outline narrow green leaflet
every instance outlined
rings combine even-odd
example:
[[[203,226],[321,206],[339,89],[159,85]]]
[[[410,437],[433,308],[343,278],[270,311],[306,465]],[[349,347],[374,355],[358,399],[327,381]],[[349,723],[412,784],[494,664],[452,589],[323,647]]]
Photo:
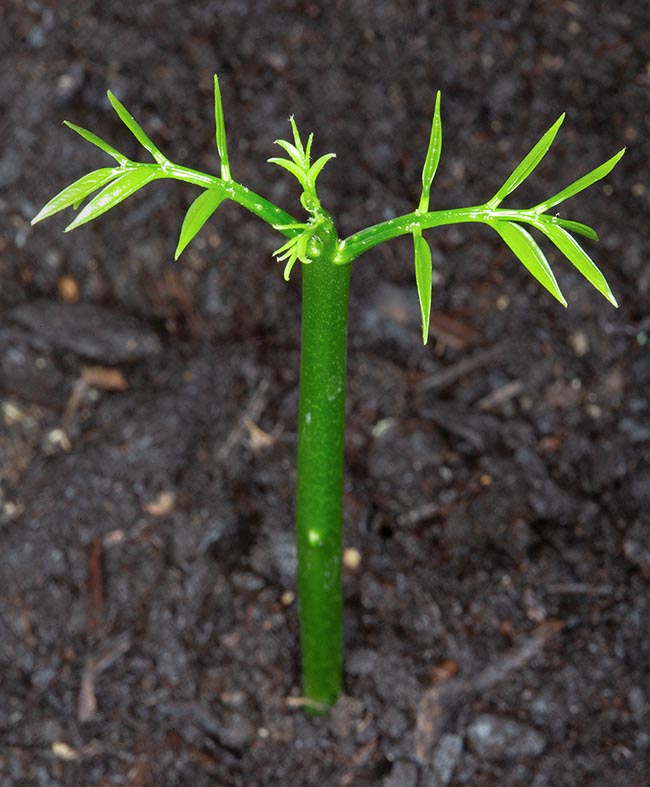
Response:
[[[545,134],[541,138],[515,169],[492,199],[488,201],[486,207],[491,208],[495,208],[526,179],[533,171],[544,157],[554,140],[565,117],[564,112]]]
[[[74,131],[87,141],[94,145],[115,159],[119,164],[124,165],[130,162],[128,158],[103,140],[94,133],[68,121],[62,121],[65,125]]]
[[[218,77],[215,73],[214,78],[214,98],[216,133],[215,131],[216,144],[221,163],[221,176],[223,180],[232,180],[229,162],[226,136],[225,121]]]
[[[268,163],[273,163],[287,170],[305,187],[306,185],[306,172],[294,162],[282,158],[274,157],[269,159],[268,158]]]
[[[142,146],[151,154],[155,161],[161,164],[166,163],[166,158],[151,140],[129,112],[109,89],[107,95],[112,106],[122,121],[127,127]]]
[[[327,162],[332,159],[337,157],[335,153],[328,153],[318,158],[310,168],[307,173],[307,179],[311,185],[315,188],[315,183],[318,176]]]
[[[432,294],[432,254],[428,243],[423,237],[420,229],[413,231],[415,275],[422,321],[422,336],[423,344],[427,345],[429,330]],[[424,213],[428,211],[429,204],[430,188],[439,163],[442,147],[442,129],[440,108],[441,92],[437,92],[429,144],[422,174],[422,193],[417,213]]]
[[[534,210],[538,212],[545,212],[580,192],[607,176],[614,168],[625,152],[627,148],[624,148],[608,160],[596,168],[574,182],[561,191],[536,206]]]
[[[415,260],[415,273],[422,320],[422,334],[423,344],[427,344],[428,339],[431,307],[432,295],[432,257],[430,248],[428,243],[421,234],[413,233]]]
[[[299,131],[293,115],[290,115],[289,121],[291,126],[295,144],[296,147],[303,159],[306,160],[306,156],[305,151]]]
[[[296,234],[298,234],[304,230],[309,229],[310,225],[307,223],[293,222],[288,224],[273,224],[272,227],[277,230],[281,232],[290,231],[297,231]],[[293,235],[290,237],[294,237]]]
[[[66,233],[96,218],[109,210],[127,198],[146,184],[153,180],[164,176],[156,166],[149,165],[128,171],[106,186],[87,204],[72,223],[65,228]]]
[[[559,288],[557,281],[542,251],[530,234],[519,225],[508,221],[490,221],[490,225],[498,232],[504,241],[522,263],[529,271],[565,308],[567,303]]]
[[[442,149],[442,127],[440,106],[441,98],[441,94],[438,90],[436,97],[433,119],[428,149],[422,173],[422,193],[419,208],[420,213],[428,210],[431,185],[437,171]]]
[[[286,140],[279,139],[274,141],[274,143],[283,148],[285,151],[296,164],[298,166],[302,168],[304,163],[304,158],[295,146]]]
[[[595,230],[587,225],[582,223],[557,217],[553,217],[552,222],[553,223],[571,232],[579,234],[592,240],[598,242],[599,238]]]
[[[563,228],[554,224],[545,224],[541,229],[547,236],[577,269],[609,302],[618,308],[618,304],[604,276],[588,255],[575,239]]]
[[[32,220],[32,225],[65,209],[72,205],[76,206],[89,195],[119,175],[122,170],[118,168],[103,168],[89,173],[70,185],[50,200]]]
[[[214,188],[205,191],[196,198],[189,208],[183,221],[177,246],[175,253],[175,260],[177,260],[183,251],[225,199],[226,195],[223,189],[219,188]]]
[[[310,236],[310,232],[306,231],[291,238],[279,248],[273,252],[273,256],[279,261],[286,261],[286,263],[283,275],[285,281],[289,281],[291,271],[298,259],[305,264],[311,262],[307,256],[307,246]]]
[[[310,161],[311,151],[314,135],[312,131],[308,137],[307,143],[305,147],[305,154],[304,152],[306,164],[308,166]]]

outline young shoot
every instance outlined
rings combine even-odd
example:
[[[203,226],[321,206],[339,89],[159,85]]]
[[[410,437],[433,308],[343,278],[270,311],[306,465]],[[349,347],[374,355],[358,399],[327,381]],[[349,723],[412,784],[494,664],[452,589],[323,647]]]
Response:
[[[231,173],[219,80],[214,76],[215,141],[220,160],[220,175],[205,173],[173,162],[157,147],[118,99],[109,90],[108,98],[117,115],[153,160],[147,163],[133,161],[91,132],[66,121],[66,125],[116,162],[82,176],[51,199],[32,220],[32,225],[69,207],[79,211],[65,231],[73,230],[107,212],[154,180],[174,179],[195,185],[200,191],[183,218],[175,253],[177,260],[224,201],[233,201],[270,225],[282,236],[282,243],[273,255],[284,264],[284,276],[287,281],[297,262],[301,263],[303,301],[298,428],[296,510],[303,694],[314,713],[336,702],[343,685],[342,510],[344,455],[346,352],[350,277],[353,263],[371,249],[401,235],[413,236],[415,277],[420,306],[423,343],[428,340],[432,295],[432,254],[425,232],[439,226],[475,222],[491,227],[532,276],[563,306],[568,305],[547,259],[529,230],[543,234],[611,305],[618,306],[606,279],[576,237],[599,240],[592,227],[551,213],[559,205],[610,174],[624,153],[624,149],[552,196],[528,208],[503,208],[502,204],[532,173],[550,148],[564,120],[564,114],[545,132],[492,198],[476,206],[429,211],[430,192],[442,152],[441,95],[436,96],[431,132],[423,169],[421,196],[416,210],[369,227],[341,240],[331,215],[322,207],[317,191],[317,178],[334,153],[325,153],[312,162],[313,133],[304,142],[293,116],[289,120],[293,139],[275,141],[287,156],[268,159],[291,174],[301,184],[300,206],[305,215],[296,218],[235,180]]]

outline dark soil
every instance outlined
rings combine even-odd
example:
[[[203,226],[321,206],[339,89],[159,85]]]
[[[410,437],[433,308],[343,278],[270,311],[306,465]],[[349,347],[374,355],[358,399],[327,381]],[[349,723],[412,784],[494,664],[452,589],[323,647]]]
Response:
[[[650,785],[650,403],[648,208],[650,8],[646,2],[330,2],[172,2],[3,0],[0,7],[0,782],[1,786],[385,785],[389,787]],[[442,88],[445,146],[431,208],[472,205],[487,198],[562,109],[569,115],[551,153],[511,203],[532,205],[627,145],[629,153],[608,180],[570,202],[564,215],[595,225],[603,239],[593,252],[623,306],[615,312],[566,262],[549,253],[571,307],[559,308],[489,231],[468,225],[434,233],[436,274],[432,342],[422,348],[410,242],[394,242],[355,263],[351,317],[345,543],[361,555],[346,575],[346,694],[328,718],[308,719],[300,708],[292,510],[299,345],[299,270],[287,286],[271,257],[275,234],[233,205],[224,207],[178,264],[171,262],[182,215],[196,191],[173,183],[156,184],[93,224],[64,236],[65,215],[31,229],[28,221],[52,194],[105,158],[61,125],[63,118],[80,122],[134,155],[137,148],[108,106],[104,90],[111,87],[173,159],[214,171],[211,74],[221,74],[234,175],[290,210],[297,194],[289,176],[264,163],[292,111],[304,130],[316,129],[315,151],[339,154],[322,175],[321,195],[345,234],[415,205],[435,89]]]

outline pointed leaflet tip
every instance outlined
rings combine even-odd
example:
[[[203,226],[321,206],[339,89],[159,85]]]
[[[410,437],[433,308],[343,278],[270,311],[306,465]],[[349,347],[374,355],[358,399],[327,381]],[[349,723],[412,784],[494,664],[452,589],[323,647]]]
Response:
[[[526,180],[544,157],[555,138],[565,118],[565,112],[558,119],[538,141],[528,154],[524,158],[493,197],[485,205],[490,209],[494,209],[525,180]]]
[[[577,180],[558,193],[539,204],[533,210],[540,213],[548,210],[563,202],[607,176],[614,168],[626,151],[625,147],[605,162]]]
[[[305,150],[295,120],[293,113],[289,118],[295,145],[299,152],[304,162],[305,160]]]
[[[136,169],[128,170],[103,188],[83,209],[72,223],[67,226],[64,231],[68,232],[98,217],[118,204],[152,180],[162,177],[159,168],[152,165],[144,165]]]
[[[219,187],[209,189],[200,194],[190,206],[183,221],[178,242],[173,259],[177,260],[183,251],[217,209],[226,197],[225,190]]]
[[[89,173],[71,184],[50,200],[31,221],[31,226],[71,206],[75,206],[92,193],[120,175],[124,171],[119,168],[104,168]]]
[[[326,163],[337,156],[333,152],[328,154],[325,154],[316,160],[307,173],[307,181],[315,190],[315,182]]]
[[[560,289],[553,273],[542,251],[531,235],[521,226],[509,221],[490,221],[489,223],[500,235],[504,241],[519,260],[528,270],[565,308],[567,303]]]
[[[278,139],[273,142],[282,148],[295,163],[299,167],[303,169],[304,159],[296,147],[286,140]]]
[[[556,224],[565,229],[588,238],[596,242],[599,242],[599,237],[594,229],[582,223],[570,220],[562,219],[558,217],[551,217],[551,223]],[[547,218],[541,215],[540,220],[544,221]]]
[[[166,158],[151,140],[129,112],[109,89],[107,95],[110,103],[117,114],[124,124],[138,141],[151,155],[157,163],[162,164],[166,162]]]
[[[578,242],[563,227],[556,224],[544,222],[538,226],[558,249],[591,284],[614,306],[618,308],[618,304],[604,276]]]
[[[97,147],[115,159],[119,164],[124,165],[131,163],[127,157],[118,151],[95,134],[64,119],[63,124],[79,135],[84,139]]]
[[[298,259],[305,264],[309,262],[307,255],[307,243],[311,234],[304,232],[291,238],[284,244],[273,252],[273,256],[280,262],[286,261],[286,263],[283,274],[285,281],[289,281],[291,271]]]

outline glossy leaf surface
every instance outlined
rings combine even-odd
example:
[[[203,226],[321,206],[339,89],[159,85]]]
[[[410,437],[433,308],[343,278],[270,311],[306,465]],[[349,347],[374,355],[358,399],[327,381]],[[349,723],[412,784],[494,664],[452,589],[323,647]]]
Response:
[[[588,281],[611,303],[617,308],[618,304],[603,274],[576,240],[564,229],[556,225],[550,224],[545,226],[543,230],[546,235]]]
[[[307,178],[310,184],[315,187],[315,182],[320,173],[327,162],[336,157],[336,154],[332,153],[328,153],[318,158],[310,168],[307,173]]]
[[[305,177],[305,173],[303,169],[293,161],[276,157],[268,159],[268,163],[273,163],[289,171],[304,187],[306,182]]]
[[[87,174],[67,187],[48,202],[32,220],[32,225],[69,207],[77,205],[92,193],[120,175],[120,168],[103,168]]]
[[[96,218],[109,210],[127,198],[152,180],[163,176],[157,167],[147,166],[128,171],[106,186],[87,204],[77,217],[64,231],[68,232]]]
[[[177,260],[183,251],[225,199],[225,192],[221,189],[209,189],[200,194],[190,206],[184,218],[181,229],[178,243],[175,252],[175,259]]]
[[[495,195],[487,204],[491,208],[497,207],[503,199],[515,190],[523,181],[527,179],[543,158],[554,140],[565,117],[564,112],[558,119],[540,139],[515,169]]]
[[[151,140],[130,113],[109,89],[107,93],[109,100],[114,109],[122,121],[137,140],[152,156],[154,160],[161,164],[165,162],[166,158]]]
[[[422,322],[422,336],[423,344],[426,344],[428,340],[431,306],[432,296],[432,257],[429,245],[425,238],[420,234],[415,233],[413,237],[414,242],[416,283],[418,292]]]
[[[592,240],[598,242],[599,238],[595,230],[587,225],[575,221],[558,218],[554,218],[553,223],[571,232],[579,234]]]
[[[293,144],[286,140],[280,139],[274,141],[274,143],[283,148],[285,151],[296,164],[298,166],[302,168],[304,158]]]
[[[64,125],[73,130],[83,138],[103,151],[115,159],[119,164],[124,165],[131,162],[127,157],[92,132],[68,121],[64,121]]]
[[[624,154],[626,149],[624,148],[605,162],[571,184],[561,191],[536,206],[535,210],[541,212],[545,212],[587,188],[605,177],[612,171]]]
[[[508,221],[492,221],[490,223],[521,262],[529,271],[565,308],[568,304],[561,292],[554,275],[542,251],[531,235],[519,225]]]
[[[231,176],[227,146],[225,122],[218,76],[214,74],[214,95],[215,121],[216,131],[215,129],[216,144],[221,163],[221,175],[224,180],[231,180]]]
[[[437,171],[442,149],[442,127],[440,106],[441,98],[441,94],[439,90],[437,93],[428,148],[424,166],[422,173],[422,192],[419,209],[422,213],[428,210],[430,191],[431,185]]]

